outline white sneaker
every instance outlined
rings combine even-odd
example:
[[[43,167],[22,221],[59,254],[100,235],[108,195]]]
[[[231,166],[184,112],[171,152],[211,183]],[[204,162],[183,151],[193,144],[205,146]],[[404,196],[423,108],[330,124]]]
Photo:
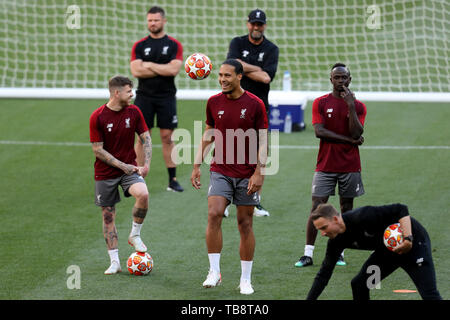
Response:
[[[246,279],[241,279],[239,287],[240,289],[240,293],[242,294],[249,295],[254,293],[254,290],[251,284],[250,280]]]
[[[104,273],[105,275],[109,275],[118,273],[122,271],[119,263],[115,261],[113,261],[110,266]]]
[[[142,241],[140,237],[141,236],[135,235],[137,236],[130,236],[128,239],[128,243],[132,246],[133,246],[136,251],[139,252],[145,252],[147,251],[147,247],[145,245]]]
[[[258,205],[254,207],[254,216],[270,216],[269,212],[262,207],[261,205]]]
[[[212,270],[210,270],[206,279],[203,283],[203,287],[208,288],[215,287],[221,284],[221,274],[216,272]]]

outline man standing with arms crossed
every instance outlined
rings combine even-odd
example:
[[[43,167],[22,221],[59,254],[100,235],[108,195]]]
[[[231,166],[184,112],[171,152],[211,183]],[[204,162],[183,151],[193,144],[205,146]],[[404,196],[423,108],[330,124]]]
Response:
[[[215,143],[214,157],[210,169],[210,185],[208,191],[208,222],[206,232],[206,241],[210,266],[209,273],[202,285],[206,288],[215,287],[221,283],[220,258],[223,244],[222,237],[221,223],[226,206],[233,202],[237,208],[237,219],[240,236],[240,244],[239,248],[241,263],[240,293],[249,295],[254,292],[251,282],[251,275],[255,245],[255,238],[252,227],[254,206],[260,203],[257,192],[262,187],[264,178],[263,172],[267,157],[267,133],[268,123],[262,100],[240,86],[243,70],[242,64],[234,59],[228,59],[221,66],[219,72],[219,82],[223,92],[209,98],[206,111],[206,128],[195,161],[191,177],[191,182],[194,188],[199,189],[201,185],[200,180],[201,173],[200,167],[211,143]]]
[[[103,232],[111,262],[110,266],[104,274],[113,274],[121,272],[121,268],[118,253],[118,237],[115,225],[115,204],[121,200],[118,188],[120,184],[126,197],[133,196],[136,200],[132,212],[133,220],[131,232],[128,239],[129,244],[133,246],[137,252],[146,252],[147,248],[140,238],[140,231],[148,210],[148,192],[144,178],[149,170],[152,153],[152,147],[150,135],[141,112],[135,105],[130,105],[133,96],[131,79],[117,75],[109,81],[110,98],[108,102],[93,112],[90,118],[90,139],[93,151],[96,157],[95,166],[95,203],[102,208],[103,222]],[[143,166],[137,166],[135,159],[134,142],[137,133],[142,144],[144,157]]]
[[[264,32],[266,28],[266,15],[264,11],[257,9],[250,12],[248,19],[247,26],[249,33],[246,35],[233,38],[230,44],[227,59],[236,59],[243,65],[244,71],[241,83],[241,87],[259,97],[264,103],[267,115],[269,118],[269,106],[268,97],[270,89],[270,83],[274,78],[277,70],[279,50],[278,47],[264,36]],[[256,205],[254,214],[257,216],[269,216],[269,212],[262,207],[261,204]]]
[[[358,146],[364,142],[363,133],[363,127],[367,111],[365,105],[355,98],[354,94],[348,88],[351,82],[350,70],[343,63],[336,63],[331,69],[330,80],[333,86],[332,92],[314,100],[312,110],[312,121],[316,136],[320,140],[320,144],[315,173],[312,182],[312,213],[319,204],[327,202],[330,195],[334,195],[336,184],[338,184],[340,200],[340,209],[342,213],[353,209],[353,199],[364,194],[364,190],[361,175],[361,164]],[[299,267],[304,267],[314,264],[312,260],[315,240],[318,235],[310,216],[307,223],[305,253],[294,266]],[[337,263],[342,266],[346,264],[342,253]]]
[[[136,42],[132,47],[130,67],[132,75],[139,79],[139,83],[134,103],[141,109],[150,132],[154,125],[154,117],[157,116],[157,125],[160,129],[163,156],[169,175],[168,191],[183,192],[182,188],[176,179],[176,166],[171,157],[174,144],[171,138],[173,131],[177,126],[178,122],[176,110],[176,89],[174,80],[182,65],[183,55],[183,49],[181,43],[165,33],[164,28],[167,21],[164,10],[154,5],[147,13],[147,24],[150,35]],[[143,158],[142,144],[138,141],[135,146],[138,164],[142,166]]]

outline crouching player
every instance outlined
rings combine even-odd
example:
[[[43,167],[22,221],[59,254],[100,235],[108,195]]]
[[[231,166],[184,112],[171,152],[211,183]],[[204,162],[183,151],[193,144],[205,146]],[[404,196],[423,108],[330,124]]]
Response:
[[[358,300],[370,300],[369,282],[373,273],[367,271],[370,266],[377,266],[380,273],[380,281],[387,277],[399,267],[405,270],[413,281],[423,299],[442,299],[436,285],[435,273],[431,251],[431,243],[427,232],[421,224],[409,215],[407,206],[400,204],[396,204],[381,206],[366,206],[340,214],[331,204],[321,204],[313,211],[311,218],[316,229],[329,239],[324,260],[320,269],[316,276],[307,298],[308,300],[317,299],[327,285],[337,261],[343,249],[348,248],[364,250],[374,250],[351,283],[353,299]],[[384,246],[383,235],[386,227],[398,221],[403,232],[404,240],[401,245],[390,251]]]

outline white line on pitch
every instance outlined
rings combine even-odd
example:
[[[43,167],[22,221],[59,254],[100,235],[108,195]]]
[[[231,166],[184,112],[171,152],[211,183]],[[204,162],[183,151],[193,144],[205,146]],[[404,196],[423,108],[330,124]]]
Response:
[[[79,142],[61,142],[39,141],[22,141],[0,140],[0,145],[31,145],[54,146],[76,146],[84,147],[91,146],[91,143]],[[431,150],[435,149],[440,150],[450,150],[450,146],[441,145],[439,146],[361,146],[360,149],[375,150]],[[318,146],[286,145],[271,145],[270,148],[287,149],[302,149],[311,150],[318,149]],[[178,145],[178,147],[186,147],[191,148],[197,146],[191,145]],[[157,148],[161,148],[161,144],[153,144],[153,147]]]

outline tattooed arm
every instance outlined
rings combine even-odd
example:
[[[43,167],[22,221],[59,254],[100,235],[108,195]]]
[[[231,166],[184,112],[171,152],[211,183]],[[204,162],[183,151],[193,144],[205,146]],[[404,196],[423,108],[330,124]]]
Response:
[[[97,158],[109,165],[116,168],[120,169],[125,172],[125,174],[129,175],[133,173],[138,171],[138,167],[137,167],[133,165],[127,164],[121,161],[116,158],[103,148],[103,142],[93,142],[92,144],[92,148],[94,153]]]
[[[138,173],[143,177],[145,177],[148,173],[150,166],[152,155],[152,142],[151,137],[149,133],[149,131],[145,131],[145,132],[139,135],[140,142],[141,142],[143,146],[144,160],[144,166],[142,167],[138,167],[139,169]]]

